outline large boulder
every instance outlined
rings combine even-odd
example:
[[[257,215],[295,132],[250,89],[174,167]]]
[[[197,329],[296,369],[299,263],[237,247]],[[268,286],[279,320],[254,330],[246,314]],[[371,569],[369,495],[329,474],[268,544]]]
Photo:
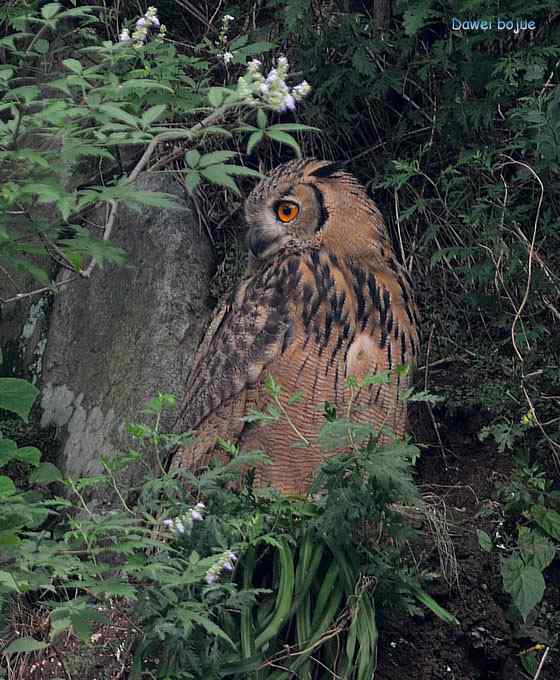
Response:
[[[182,188],[169,176],[143,173],[135,185],[142,191],[162,191],[176,195],[183,206],[177,209],[145,208],[140,213],[120,204],[111,240],[128,252],[126,263],[95,270],[90,279],[63,286],[55,298],[50,315],[48,337],[42,372],[42,427],[54,424],[60,428],[62,449],[59,463],[66,474],[75,477],[101,471],[100,458],[127,447],[126,422],[141,422],[147,417],[141,412],[146,402],[160,391],[181,396],[196,348],[205,329],[210,312],[209,285],[213,268],[213,258],[210,242],[184,201]],[[163,426],[171,426],[169,419]]]

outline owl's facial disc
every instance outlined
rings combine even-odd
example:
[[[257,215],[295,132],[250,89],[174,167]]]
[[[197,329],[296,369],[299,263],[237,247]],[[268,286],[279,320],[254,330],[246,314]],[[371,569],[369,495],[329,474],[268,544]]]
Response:
[[[246,213],[250,229],[247,236],[247,243],[253,257],[258,258],[268,257],[276,253],[289,242],[308,242],[324,226],[328,216],[324,203],[323,192],[314,183],[301,181],[286,181],[274,188],[265,200],[264,196],[260,205],[255,199],[251,202]]]
[[[275,200],[266,206],[259,216],[260,220],[252,225],[247,235],[247,243],[252,255],[257,258],[267,257],[275,253],[285,245],[291,239],[295,237],[293,229],[296,225],[300,211],[299,202],[292,196]]]

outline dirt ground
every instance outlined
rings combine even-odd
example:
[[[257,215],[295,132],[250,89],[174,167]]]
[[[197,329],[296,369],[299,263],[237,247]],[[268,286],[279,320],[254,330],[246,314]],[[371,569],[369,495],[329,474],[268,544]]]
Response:
[[[519,680],[537,677],[524,672],[519,656],[535,645],[535,637],[551,648],[537,680],[558,680],[560,676],[560,655],[557,648],[560,617],[560,567],[558,558],[545,572],[547,587],[544,600],[535,617],[524,629],[514,621],[509,613],[509,596],[503,591],[498,554],[484,552],[480,549],[476,529],[484,529],[492,538],[498,529],[499,515],[496,511],[496,490],[510,479],[512,468],[511,453],[498,453],[495,445],[478,441],[478,433],[485,422],[482,413],[468,412],[437,423],[445,453],[444,459],[439,443],[426,451],[419,462],[417,478],[423,492],[436,494],[444,499],[456,554],[458,570],[458,584],[451,588],[441,579],[430,591],[434,598],[457,617],[461,625],[457,627],[447,625],[430,615],[383,622],[380,632],[377,680]],[[416,414],[416,429],[422,430],[424,435],[434,428],[425,425],[429,415],[426,410]],[[424,568],[439,570],[438,560],[435,551]]]

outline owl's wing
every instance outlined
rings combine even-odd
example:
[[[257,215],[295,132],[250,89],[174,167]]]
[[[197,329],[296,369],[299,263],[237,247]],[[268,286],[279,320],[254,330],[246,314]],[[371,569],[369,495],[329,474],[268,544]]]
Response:
[[[219,436],[226,439],[236,438],[243,426],[241,418],[245,413],[247,390],[258,383],[264,369],[288,348],[291,342],[293,325],[293,301],[299,281],[299,257],[292,255],[284,260],[266,263],[252,275],[242,281],[233,300],[221,307],[215,315],[197,354],[187,386],[178,422],[179,428],[183,431],[198,428],[197,443],[176,455],[176,464],[191,464],[201,460],[202,456],[214,447]]]

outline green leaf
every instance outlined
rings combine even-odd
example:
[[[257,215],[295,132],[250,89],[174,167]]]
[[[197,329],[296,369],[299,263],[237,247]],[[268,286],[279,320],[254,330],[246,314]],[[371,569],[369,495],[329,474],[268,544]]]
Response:
[[[152,89],[163,90],[175,95],[174,89],[158,81],[155,81],[143,79],[132,79],[122,83],[120,91],[128,94],[128,90],[147,90]]]
[[[201,175],[211,182],[225,187],[233,191],[234,193],[239,194],[239,190],[234,181],[227,173],[223,164],[218,164],[207,167],[201,170]]]
[[[116,579],[112,580],[108,579],[97,583],[88,584],[88,587],[93,593],[98,594],[102,593],[107,594],[113,597],[124,597],[132,601],[137,600],[137,589],[130,584]]]
[[[101,111],[108,114],[112,119],[118,120],[126,125],[137,128],[138,126],[138,120],[133,116],[127,112],[112,104],[100,104],[97,108]]]
[[[230,50],[233,51],[242,47],[246,45],[248,41],[249,37],[248,35],[244,34],[235,38],[230,44]]]
[[[33,47],[33,50],[42,55],[44,55],[48,52],[50,45],[48,41],[44,39],[38,39],[35,43]]]
[[[0,478],[0,498],[10,496],[16,493],[17,490],[13,482],[8,476],[2,475]]]
[[[168,106],[164,104],[160,104],[151,107],[143,113],[142,118],[142,123],[143,127],[149,126],[163,114],[167,107]]]
[[[208,99],[211,105],[216,108],[222,104],[224,97],[224,93],[223,88],[219,87],[211,87],[208,92]]]
[[[12,531],[0,531],[0,546],[13,547],[19,545],[21,541],[17,534]]]
[[[32,638],[21,638],[11,643],[8,648],[4,650],[3,655],[8,656],[17,653],[23,653],[37,651],[44,649],[48,647],[48,643],[39,641]]]
[[[197,130],[195,134],[203,136],[207,133],[210,134],[218,134],[230,138],[234,135],[228,130],[219,126],[204,126]]]
[[[481,530],[477,530],[477,534],[480,548],[485,552],[490,553],[493,549],[493,543],[491,537],[485,531]]]
[[[541,506],[534,506],[531,510],[531,516],[542,529],[553,538],[560,541],[560,513]]]
[[[222,151],[217,151],[206,154],[200,157],[197,167],[202,168],[219,163],[223,163],[228,160],[238,155],[237,152],[224,150]]]
[[[269,127],[268,130],[276,130],[289,132],[289,131],[293,132],[297,131],[298,132],[310,131],[317,132],[321,132],[321,129],[316,127],[301,124],[297,123],[282,123],[280,124],[276,124]]]
[[[14,158],[25,160],[37,165],[43,168],[49,168],[50,166],[49,161],[41,154],[28,148],[18,150],[14,155]]]
[[[512,557],[502,562],[502,576],[505,591],[511,595],[514,605],[519,611],[524,621],[526,621],[528,615],[533,608],[541,601],[544,594],[545,584],[541,571],[534,566],[525,564],[523,560],[517,557]]]
[[[418,587],[412,588],[414,596],[437,616],[446,623],[454,625],[460,625],[459,620],[449,612],[438,604],[432,597]]]
[[[39,393],[38,389],[28,381],[17,378],[0,378],[0,408],[18,414],[22,420],[27,423],[30,411],[36,398]]]
[[[78,60],[74,59],[67,59],[63,61],[63,63],[68,69],[77,74],[81,74],[83,70],[83,68],[81,64]]]
[[[303,390],[296,390],[289,398],[287,403],[289,404],[287,405],[293,405],[299,403],[303,397],[304,393]]]
[[[257,113],[257,123],[258,127],[262,130],[266,130],[268,123],[268,118],[266,113],[263,109],[259,109]]]
[[[88,611],[83,611],[73,612],[71,615],[71,621],[73,629],[78,638],[85,644],[87,644],[91,641],[92,629],[88,621]]]
[[[203,627],[209,634],[220,638],[225,641],[229,644],[235,649],[236,647],[234,643],[228,635],[218,626],[208,618],[202,615],[201,615],[192,612],[191,617],[193,621]]]
[[[197,167],[201,157],[200,153],[197,149],[193,149],[185,154],[185,159],[189,167],[193,168]]]
[[[40,465],[30,474],[29,481],[36,484],[48,484],[52,482],[64,480],[62,474],[58,468],[53,464],[48,462],[38,464]]]
[[[403,16],[403,25],[407,36],[413,36],[422,28],[427,19],[430,14],[430,0],[422,0],[419,2],[414,3],[413,7],[405,12]]]
[[[0,466],[5,465],[15,458],[17,453],[17,446],[16,442],[10,439],[5,438],[0,440]]]
[[[2,66],[0,69],[0,81],[4,81],[4,84],[12,78],[14,74],[14,70],[13,69],[6,66]]]
[[[93,11],[99,11],[99,7],[92,5],[88,5],[78,8],[73,8],[65,11],[60,14],[60,18],[69,17],[91,17]],[[73,4],[75,4],[75,0],[72,0]]]
[[[185,175],[185,182],[188,192],[192,195],[197,187],[201,180],[201,176],[199,172],[195,170],[190,170]]]
[[[50,627],[50,640],[53,641],[58,635],[71,627],[72,623],[71,619],[68,617],[56,617],[51,616]]]
[[[391,380],[391,370],[379,372],[373,374],[371,373],[366,374],[360,382],[360,387],[364,387],[366,386],[373,385],[390,384]]]
[[[295,152],[298,158],[301,158],[301,150],[296,140],[290,135],[282,131],[268,129],[266,132],[266,136],[273,140],[285,145],[290,146]]]
[[[554,546],[540,531],[536,531],[527,527],[520,526],[518,532],[518,544],[523,560],[527,565],[531,565],[542,571],[551,563],[555,555],[555,550]]]
[[[237,176],[248,176],[253,177],[260,178],[263,176],[259,172],[253,169],[242,166],[235,165],[231,164],[223,165],[227,174]]]
[[[12,592],[20,592],[18,585],[11,573],[4,571],[0,571],[0,591],[5,590]]]
[[[17,449],[16,456],[17,459],[23,462],[25,462],[35,467],[39,465],[41,457],[41,451],[35,447],[28,446],[30,447],[22,447]]]
[[[251,154],[255,146],[261,142],[264,137],[264,133],[261,131],[253,132],[250,136],[248,141],[246,153],[249,155]]]
[[[177,196],[163,192],[149,191],[151,192],[136,192],[125,197],[126,203],[136,203],[153,207],[171,209],[178,209],[184,207]]]
[[[62,5],[59,3],[50,3],[43,6],[41,10],[41,14],[43,18],[47,20],[51,19],[62,10]]]
[[[28,86],[23,86],[11,89],[5,94],[4,99],[10,101],[14,101],[20,99],[24,99],[26,104],[28,104],[40,98],[41,94],[40,89],[36,86],[30,85]]]

